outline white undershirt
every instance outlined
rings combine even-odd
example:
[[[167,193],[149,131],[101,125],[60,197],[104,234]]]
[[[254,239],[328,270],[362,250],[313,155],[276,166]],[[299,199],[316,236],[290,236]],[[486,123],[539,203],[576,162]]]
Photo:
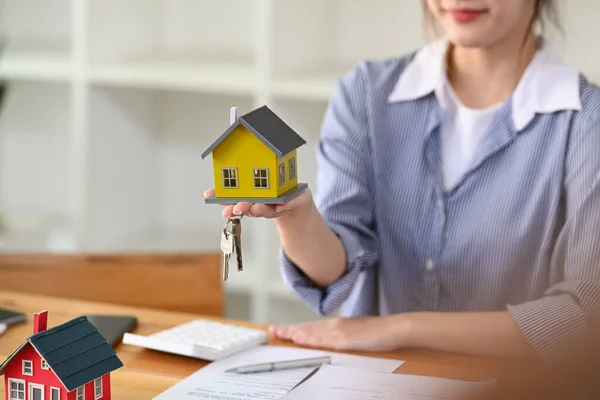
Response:
[[[492,121],[496,112],[501,106],[500,104],[484,109],[471,109],[462,104],[452,89],[450,85],[446,80],[444,98],[448,108],[445,119],[442,125],[442,154],[445,188],[449,191],[455,186],[471,166],[474,154],[479,143]]]

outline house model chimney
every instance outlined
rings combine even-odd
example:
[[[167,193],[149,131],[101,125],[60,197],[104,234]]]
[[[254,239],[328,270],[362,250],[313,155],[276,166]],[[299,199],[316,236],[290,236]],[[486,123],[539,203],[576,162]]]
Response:
[[[38,333],[46,330],[47,328],[48,313],[47,309],[42,311],[34,314],[34,327],[33,334],[37,334]]]
[[[238,108],[236,107],[232,107],[230,110],[230,126],[234,124],[237,121],[238,117]]]

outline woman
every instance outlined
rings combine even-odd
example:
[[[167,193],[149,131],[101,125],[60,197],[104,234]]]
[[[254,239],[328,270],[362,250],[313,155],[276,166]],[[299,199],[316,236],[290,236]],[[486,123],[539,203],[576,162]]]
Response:
[[[534,27],[554,5],[551,0],[427,0],[423,6],[429,16],[443,27],[447,36],[414,53],[395,59],[360,63],[340,81],[326,113],[318,149],[318,195],[314,202],[309,191],[280,207],[242,203],[223,209],[224,217],[243,214],[274,219],[281,238],[284,279],[303,300],[325,317],[341,306],[343,317],[272,328],[273,335],[305,345],[348,350],[387,350],[411,346],[435,350],[509,357],[531,357],[554,361],[585,335],[597,335],[600,313],[600,91],[576,71],[561,62],[545,39],[534,36]]]

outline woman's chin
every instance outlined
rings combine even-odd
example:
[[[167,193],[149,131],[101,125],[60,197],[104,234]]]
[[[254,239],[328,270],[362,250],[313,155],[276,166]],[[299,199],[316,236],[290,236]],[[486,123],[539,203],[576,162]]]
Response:
[[[488,33],[486,36],[486,32],[482,31],[474,30],[469,30],[461,29],[460,31],[456,31],[452,32],[448,35],[449,40],[454,45],[458,47],[471,48],[485,48],[491,46],[493,43]]]

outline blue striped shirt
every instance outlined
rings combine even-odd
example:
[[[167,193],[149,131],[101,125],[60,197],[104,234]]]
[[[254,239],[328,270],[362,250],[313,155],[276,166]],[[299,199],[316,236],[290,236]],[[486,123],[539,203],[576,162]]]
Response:
[[[537,110],[526,119],[513,94],[498,111],[474,156],[475,164],[449,192],[443,182],[440,130],[445,112],[434,93],[426,91],[412,99],[389,101],[400,78],[419,53],[411,53],[398,58],[361,62],[340,80],[326,112],[317,149],[318,173],[315,200],[322,217],[343,242],[347,256],[347,269],[340,279],[324,289],[312,283],[281,251],[282,271],[286,284],[319,314],[326,317],[341,307],[341,316],[385,315],[418,311],[454,312],[507,310],[531,345],[545,359],[556,357],[591,328],[599,330],[600,310],[600,90],[578,73],[575,89],[582,106],[578,109]],[[553,88],[552,80],[544,83]]]

